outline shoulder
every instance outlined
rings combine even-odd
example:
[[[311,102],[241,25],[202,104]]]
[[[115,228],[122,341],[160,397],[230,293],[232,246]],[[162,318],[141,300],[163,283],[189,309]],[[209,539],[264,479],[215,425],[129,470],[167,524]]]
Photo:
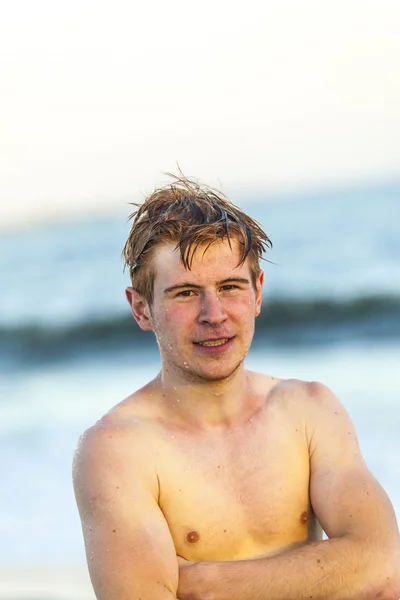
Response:
[[[295,403],[300,402],[303,409],[307,408],[319,411],[328,410],[334,407],[342,407],[341,402],[331,389],[323,383],[316,381],[305,381],[297,379],[281,379],[276,387],[276,392],[288,400],[292,399]]]
[[[341,429],[355,433],[349,414],[343,404],[332,390],[323,383],[316,381],[305,381],[297,379],[281,379],[273,390],[271,397],[273,403],[288,416],[293,417],[297,423],[302,424],[309,442],[318,435],[324,435],[324,431],[334,431],[338,433]]]
[[[361,455],[355,427],[348,412],[343,404],[332,390],[323,383],[315,381],[309,382],[293,380],[287,383],[288,389],[292,388],[296,391],[294,395],[298,400],[295,409],[302,414],[311,459],[316,458],[339,455],[359,461]]]
[[[143,446],[150,446],[149,441],[150,432],[153,426],[153,420],[134,407],[129,407],[123,403],[115,407],[98,421],[83,432],[78,441],[75,453],[75,463],[94,459],[97,465],[105,461],[108,465],[121,459],[132,459],[143,450]]]
[[[248,371],[254,389],[258,393],[267,395],[269,400],[272,400],[281,405],[293,408],[298,407],[303,411],[308,408],[322,410],[342,406],[338,398],[329,387],[318,381],[306,381],[294,378],[290,378],[286,379],[274,376]]]
[[[317,381],[306,382],[302,381],[296,383],[298,390],[298,395],[301,400],[306,414],[310,422],[318,423],[322,421],[331,420],[336,416],[336,421],[345,420],[349,422],[350,418],[343,404],[337,396],[329,387],[322,383]]]
[[[117,489],[123,486],[125,490],[132,490],[138,484],[152,490],[154,494],[158,494],[157,465],[155,454],[155,446],[152,442],[152,420],[143,415],[141,410],[130,406],[125,401],[103,416],[100,420],[83,432],[79,439],[74,453],[73,464],[73,480],[76,496],[84,502],[93,500],[93,496],[106,498],[110,489]]]
[[[316,399],[326,397],[333,394],[326,385],[317,381],[307,381],[294,378],[285,378],[257,372],[247,371],[248,374],[252,382],[257,388],[275,391],[283,395],[299,398],[299,397]]]
[[[149,390],[150,384],[132,394],[114,406],[95,423],[84,431],[80,437],[75,452],[75,459],[89,458],[95,454],[97,460],[107,458],[116,460],[120,454],[132,458],[138,452],[143,450],[142,445],[148,445],[149,434],[157,422],[157,414],[156,403],[152,401],[152,394]]]

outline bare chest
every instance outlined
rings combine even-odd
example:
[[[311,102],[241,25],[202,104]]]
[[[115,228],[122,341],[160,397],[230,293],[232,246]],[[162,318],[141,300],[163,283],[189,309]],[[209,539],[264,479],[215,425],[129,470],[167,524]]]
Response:
[[[315,519],[309,504],[309,456],[303,432],[286,424],[272,428],[252,428],[221,443],[214,444],[204,439],[188,442],[186,438],[174,440],[168,445],[159,466],[160,486],[160,506],[168,523],[178,554],[192,560],[221,560],[245,558],[265,554],[289,545],[307,541],[315,534]]]

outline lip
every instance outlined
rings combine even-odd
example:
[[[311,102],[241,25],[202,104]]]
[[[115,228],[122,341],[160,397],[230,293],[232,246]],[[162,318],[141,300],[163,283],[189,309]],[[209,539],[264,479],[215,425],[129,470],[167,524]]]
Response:
[[[216,342],[214,341],[219,341],[223,339],[227,339],[226,343],[216,346],[204,346],[199,342],[193,342],[194,346],[200,351],[209,354],[218,354],[224,352],[231,347],[233,343],[234,337],[222,336],[216,338],[208,338],[200,341],[202,342],[211,341]]]
[[[220,341],[221,340],[226,339],[230,340],[232,336],[229,336],[225,335],[223,336],[213,337],[202,339],[198,341],[194,342],[195,343],[199,344],[199,343]]]

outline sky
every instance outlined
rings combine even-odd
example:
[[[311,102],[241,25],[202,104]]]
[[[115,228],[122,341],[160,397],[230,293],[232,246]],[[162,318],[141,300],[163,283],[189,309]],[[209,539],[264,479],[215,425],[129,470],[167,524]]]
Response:
[[[181,0],[111,1],[3,0],[0,4],[0,228],[41,220],[126,207],[126,201],[137,201],[167,180],[163,172],[181,170],[229,193],[259,190],[276,193],[360,181],[400,177],[400,98],[400,1],[338,0],[334,2],[291,0],[232,2],[225,0],[205,0],[196,3]]]

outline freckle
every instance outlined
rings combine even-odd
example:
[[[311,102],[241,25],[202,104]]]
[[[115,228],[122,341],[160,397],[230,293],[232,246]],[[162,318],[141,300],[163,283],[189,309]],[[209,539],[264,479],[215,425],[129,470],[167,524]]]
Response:
[[[320,559],[317,559],[317,563],[320,563],[321,562]]]
[[[309,512],[305,511],[300,515],[300,521],[302,524],[306,524],[308,521],[308,513]]]
[[[225,529],[222,531],[225,533],[228,531]]]
[[[188,533],[186,538],[189,543],[196,543],[199,539],[200,537],[197,531],[192,531]]]
[[[117,532],[115,531],[117,530],[113,529],[113,533]]]
[[[116,486],[116,489],[120,489],[119,486]]]

